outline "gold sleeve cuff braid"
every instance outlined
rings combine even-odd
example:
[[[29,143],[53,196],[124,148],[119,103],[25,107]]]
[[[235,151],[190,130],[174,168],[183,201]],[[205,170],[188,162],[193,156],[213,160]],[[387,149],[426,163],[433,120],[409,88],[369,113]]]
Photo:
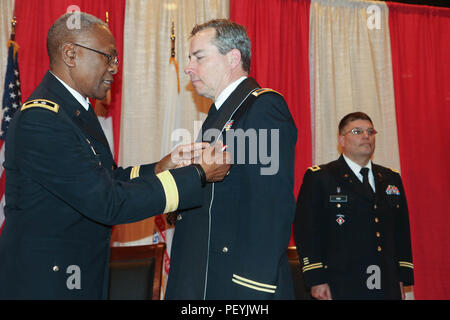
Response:
[[[136,178],[140,177],[139,176],[140,166],[136,166],[132,168],[130,174],[130,180]]]
[[[163,213],[173,212],[173,211],[177,210],[179,203],[179,195],[177,185],[171,173],[167,170],[156,175],[162,183],[166,199],[166,205]]]
[[[233,274],[232,278],[232,282],[255,290],[270,293],[275,293],[277,286],[263,283],[254,281],[237,275]]]
[[[399,265],[400,267],[404,267],[413,269],[413,263],[404,261],[399,261]]]
[[[319,263],[310,264],[303,266],[302,271],[303,269],[303,273],[304,272],[316,269],[323,268],[323,263],[319,262]]]

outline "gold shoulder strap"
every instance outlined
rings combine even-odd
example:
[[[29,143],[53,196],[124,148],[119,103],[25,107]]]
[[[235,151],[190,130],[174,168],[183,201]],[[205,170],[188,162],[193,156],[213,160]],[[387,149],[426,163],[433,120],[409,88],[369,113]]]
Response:
[[[58,113],[59,109],[59,105],[54,102],[44,99],[36,99],[27,102],[23,104],[20,110],[22,111],[30,108],[37,107],[47,109],[56,113]]]

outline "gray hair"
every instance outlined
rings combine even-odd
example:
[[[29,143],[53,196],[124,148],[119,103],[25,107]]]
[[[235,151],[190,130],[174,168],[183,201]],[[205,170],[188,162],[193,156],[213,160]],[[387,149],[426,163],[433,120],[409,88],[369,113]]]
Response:
[[[47,51],[51,66],[54,62],[58,52],[61,49],[63,44],[67,42],[73,42],[81,35],[91,30],[94,25],[103,25],[109,27],[105,22],[94,16],[83,12],[74,12],[72,13],[67,13],[58,18],[49,29],[47,36]]]
[[[191,32],[191,38],[200,31],[210,28],[216,29],[216,36],[213,42],[213,44],[217,47],[219,52],[224,55],[233,49],[239,50],[241,54],[242,64],[243,69],[248,73],[250,72],[251,54],[251,43],[244,26],[238,24],[228,19],[214,19],[200,25],[196,25]]]

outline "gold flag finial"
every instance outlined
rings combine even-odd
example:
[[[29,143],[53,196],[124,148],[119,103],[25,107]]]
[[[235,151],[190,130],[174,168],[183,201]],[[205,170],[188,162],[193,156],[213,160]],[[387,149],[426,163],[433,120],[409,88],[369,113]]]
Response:
[[[15,15],[11,20],[11,35],[10,39],[11,41],[15,41],[16,35],[16,30],[17,20]]]
[[[11,28],[12,26],[11,33],[11,40],[14,41],[15,39],[15,29],[17,24],[17,20],[15,16],[14,15],[11,21]]]
[[[11,21],[12,29],[12,33],[15,34],[15,29],[17,22],[17,20],[15,16],[14,16]]]

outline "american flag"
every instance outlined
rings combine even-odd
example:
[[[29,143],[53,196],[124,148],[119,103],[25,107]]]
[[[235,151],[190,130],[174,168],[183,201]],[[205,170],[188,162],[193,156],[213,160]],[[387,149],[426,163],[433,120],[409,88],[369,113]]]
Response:
[[[0,207],[0,235],[3,228],[5,218],[4,214],[5,194],[5,174],[3,164],[5,159],[4,142],[8,127],[15,113],[21,107],[21,96],[20,81],[17,54],[18,45],[13,41],[8,41],[8,57],[4,88],[2,109],[3,115],[0,136],[0,172],[1,176],[0,181],[0,196],[1,200]]]

